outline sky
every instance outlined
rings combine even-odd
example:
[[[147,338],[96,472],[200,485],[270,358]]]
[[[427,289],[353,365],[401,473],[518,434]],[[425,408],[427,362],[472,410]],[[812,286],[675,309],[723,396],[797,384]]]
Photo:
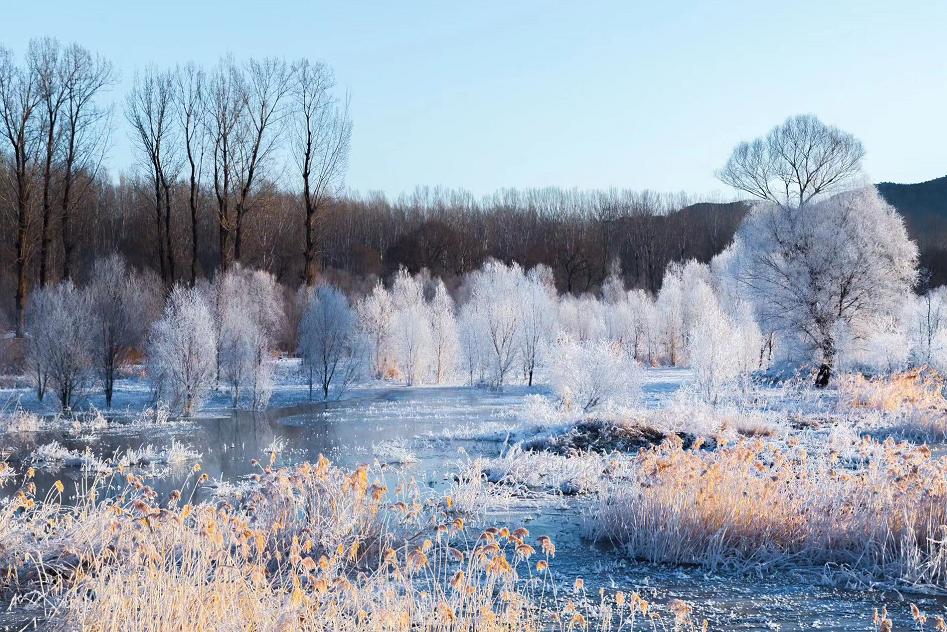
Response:
[[[192,61],[211,67],[222,55],[321,59],[334,69],[340,90],[350,95],[354,133],[346,185],[356,192],[380,191],[393,197],[421,185],[463,188],[480,195],[505,187],[627,188],[721,196],[732,195],[714,176],[737,142],[760,136],[792,114],[810,113],[859,137],[867,150],[865,170],[873,181],[917,182],[947,175],[947,3],[942,0],[727,2],[613,0],[581,2],[489,0],[465,3],[440,1],[168,0],[5,0],[0,17],[0,44],[21,54],[32,37],[47,36],[78,43],[113,60],[121,77],[109,96],[117,106],[108,165],[113,173],[130,170],[134,157],[120,105],[137,72],[149,65],[168,66]]]

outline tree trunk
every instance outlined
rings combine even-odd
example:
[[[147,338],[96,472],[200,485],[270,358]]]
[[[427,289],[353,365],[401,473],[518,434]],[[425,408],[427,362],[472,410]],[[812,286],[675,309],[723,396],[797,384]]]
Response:
[[[815,386],[819,388],[824,388],[828,386],[830,379],[832,370],[830,365],[822,363],[820,366],[815,379]]]
[[[40,287],[45,287],[48,277],[48,262],[50,254],[50,223],[51,209],[50,192],[52,176],[52,165],[53,153],[51,148],[54,141],[52,125],[51,123],[48,135],[48,143],[43,176],[42,213],[39,283]]]
[[[175,267],[172,243],[171,218],[172,211],[171,206],[170,186],[165,182],[163,182],[165,213],[164,219],[165,239],[165,247],[168,266],[168,280],[171,285],[175,280]]]
[[[241,252],[242,238],[242,229],[243,211],[242,204],[238,204],[236,208],[234,244],[233,262],[242,262]]]
[[[67,162],[63,185],[63,198],[61,208],[61,234],[63,250],[62,275],[62,279],[68,279],[71,275],[71,268],[74,246],[71,231],[69,212],[70,208],[71,183],[72,177],[71,173],[72,169],[70,162]]]
[[[26,243],[28,222],[27,221],[27,210],[28,206],[25,195],[21,193],[18,197],[18,210],[16,244],[16,257],[17,279],[15,294],[15,333],[17,337],[23,337],[25,332],[25,305],[28,288],[27,281],[27,247]]]
[[[165,245],[163,236],[162,225],[161,185],[159,180],[156,176],[155,183],[155,210],[156,232],[156,238],[161,277],[163,282],[168,283],[166,264]]]
[[[193,167],[192,168],[190,182],[190,195],[189,200],[191,216],[191,237],[192,241],[191,248],[191,286],[194,287],[196,283],[198,250],[197,227],[198,218],[197,217],[197,184]]]

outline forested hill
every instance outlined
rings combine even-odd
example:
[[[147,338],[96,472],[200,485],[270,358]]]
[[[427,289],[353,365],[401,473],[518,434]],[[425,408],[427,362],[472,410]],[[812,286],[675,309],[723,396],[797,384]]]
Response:
[[[900,184],[887,182],[879,183],[877,187],[882,196],[904,216],[911,237],[918,243],[921,253],[921,266],[932,274],[931,282],[934,286],[947,284],[947,175],[930,181],[912,184]]]

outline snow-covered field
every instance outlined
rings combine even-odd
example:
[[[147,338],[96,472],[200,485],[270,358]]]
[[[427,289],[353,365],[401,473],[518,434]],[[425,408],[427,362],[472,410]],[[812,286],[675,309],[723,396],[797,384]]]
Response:
[[[557,543],[554,575],[561,586],[583,579],[585,593],[635,591],[672,617],[678,599],[688,602],[694,622],[706,618],[714,629],[867,629],[874,609],[886,604],[896,623],[909,624],[914,603],[932,617],[945,614],[945,544],[929,541],[925,549],[886,541],[917,508],[938,503],[947,512],[947,468],[935,457],[944,440],[936,432],[945,415],[938,402],[890,405],[894,394],[868,382],[817,391],[800,384],[751,385],[711,407],[689,390],[691,372],[684,369],[645,369],[637,405],[585,414],[563,410],[546,387],[511,386],[501,390],[452,386],[403,387],[380,382],[355,387],[340,402],[309,404],[307,389],[293,384],[294,362],[283,361],[267,413],[230,412],[226,393],[216,394],[195,418],[180,422],[152,409],[149,389],[136,379],[121,380],[115,390],[118,415],[98,413],[94,396],[78,419],[61,418],[37,403],[27,389],[3,391],[3,493],[11,503],[19,490],[15,480],[31,469],[38,499],[63,488],[64,498],[75,497],[97,477],[132,474],[153,491],[158,504],[191,485],[191,501],[251,494],[262,467],[317,462],[323,454],[345,469],[369,462],[390,488],[414,479],[430,497],[443,496],[477,528],[499,525],[522,526]],[[934,456],[918,440],[921,425]]]

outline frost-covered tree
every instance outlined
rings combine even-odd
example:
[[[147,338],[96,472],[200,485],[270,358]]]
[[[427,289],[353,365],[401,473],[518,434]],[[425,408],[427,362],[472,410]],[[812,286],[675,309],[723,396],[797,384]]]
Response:
[[[550,383],[566,409],[587,412],[605,403],[620,405],[631,405],[640,394],[640,373],[636,363],[616,345],[604,340],[576,341],[566,336],[558,341],[552,355],[550,370]]]
[[[929,290],[909,303],[905,310],[905,318],[910,339],[912,361],[917,364],[927,364],[941,369],[947,365],[947,286],[941,286]]]
[[[143,345],[150,326],[160,310],[161,292],[160,280],[147,274],[140,273],[128,266],[122,257],[115,255],[94,262],[88,290],[93,318],[93,354],[95,368],[104,390],[106,406],[111,407],[117,370],[133,351]]]
[[[544,266],[536,266],[521,279],[518,295],[521,325],[518,331],[519,335],[518,345],[525,379],[529,387],[533,385],[534,375],[547,345],[551,343],[556,327],[556,291],[551,279],[551,270]]]
[[[431,330],[433,365],[432,369],[434,382],[439,384],[453,373],[457,363],[459,351],[459,344],[454,302],[441,279],[434,281],[434,293],[429,305],[429,319]]]
[[[660,344],[668,364],[678,366],[684,363],[685,355],[684,291],[679,266],[669,266],[664,276],[655,304],[658,319]]]
[[[264,271],[246,269],[236,265],[215,280],[215,302],[219,324],[218,357],[220,375],[230,388],[234,407],[246,402],[252,409],[264,408],[272,391],[273,353],[277,334],[284,319],[283,302],[281,290],[272,274]]]
[[[606,337],[606,329],[605,306],[592,295],[585,295],[578,297],[564,294],[558,302],[558,323],[560,331],[579,341],[596,340]]]
[[[657,361],[658,350],[657,341],[660,326],[656,307],[653,298],[647,291],[639,290],[628,291],[628,302],[630,311],[634,314],[633,348],[634,352],[633,356],[636,361],[645,363],[649,366],[654,366]]]
[[[465,327],[469,327],[471,334],[477,336],[485,351],[491,384],[501,389],[518,357],[518,344],[522,319],[517,299],[517,291],[523,276],[521,268],[515,263],[508,266],[496,260],[489,260],[478,270],[471,273],[468,278],[468,299],[462,309],[462,318]]]
[[[379,280],[370,293],[356,302],[355,309],[359,326],[369,343],[372,357],[372,368],[376,377],[383,377],[390,366],[392,353],[391,341],[394,313],[391,294]]]
[[[324,400],[328,400],[331,393],[339,396],[362,375],[365,362],[365,347],[363,334],[359,329],[356,316],[345,295],[332,286],[323,285],[315,288],[299,327],[299,353],[303,360],[309,376],[309,395],[311,400],[315,383],[319,384]]]
[[[394,314],[392,324],[392,340],[396,364],[402,379],[410,385],[424,382],[433,363],[434,349],[434,341],[429,311],[424,298],[424,282],[420,276],[412,276],[402,267],[397,274],[392,286],[392,306]]]
[[[213,314],[203,294],[196,290],[176,285],[168,298],[162,317],[152,326],[149,338],[148,355],[149,372],[157,390],[159,400],[184,415],[191,415],[199,407],[213,387],[215,378],[216,332]]]
[[[690,292],[693,312],[692,329],[688,337],[688,355],[698,393],[709,403],[716,405],[723,394],[732,387],[739,377],[755,369],[760,340],[759,330],[747,311],[741,320],[733,320],[724,312],[710,285],[699,280]]]
[[[882,199],[873,186],[796,207],[761,202],[752,209],[737,232],[728,264],[742,295],[751,302],[764,327],[779,332],[788,344],[796,346],[808,357],[822,364],[819,383],[825,383],[834,363],[837,349],[836,333],[841,325],[855,339],[864,338],[881,320],[897,312],[909,296],[916,279],[917,247],[909,238],[901,216]]]
[[[62,409],[69,409],[89,384],[92,374],[92,328],[93,319],[88,294],[74,285],[70,279],[63,282],[34,291],[28,308],[29,362],[36,380],[37,395],[41,400],[47,386],[55,391]]]
[[[484,382],[489,358],[486,338],[481,334],[482,324],[478,313],[472,309],[466,308],[461,310],[458,320],[458,338],[461,362],[468,379],[468,384],[473,385],[479,382]]]

